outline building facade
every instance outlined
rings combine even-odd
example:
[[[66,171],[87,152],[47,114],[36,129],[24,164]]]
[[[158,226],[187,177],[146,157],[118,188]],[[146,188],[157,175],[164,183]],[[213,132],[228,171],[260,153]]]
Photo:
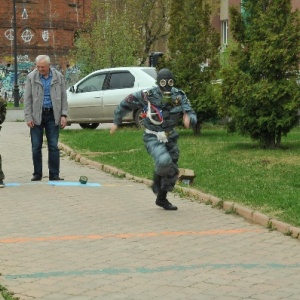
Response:
[[[64,69],[69,63],[69,51],[73,45],[74,35],[77,29],[81,26],[91,9],[91,0],[14,0],[16,9],[16,19],[17,55],[18,65],[29,66],[33,64],[36,56],[40,54],[48,54],[51,58],[53,65],[60,69]],[[14,57],[13,0],[2,0],[0,8],[0,65],[7,66],[14,63]]]
[[[18,70],[24,70],[29,71],[34,64],[35,57],[40,54],[48,54],[51,58],[52,64],[58,69],[63,71],[70,65],[74,63],[70,61],[69,52],[74,44],[74,37],[76,32],[87,19],[91,11],[91,6],[92,0],[1,0],[0,11],[0,86],[4,77],[7,78],[8,74],[13,72],[14,56],[14,22],[13,13],[14,9],[13,4],[15,1],[16,15],[16,22],[17,54]],[[242,0],[220,0],[219,13],[214,16],[212,20],[213,26],[220,32],[221,40],[221,46],[226,47],[230,38],[230,27],[229,6],[240,6]],[[153,51],[157,51],[166,52],[166,41],[161,41],[155,45]],[[300,9],[300,0],[292,0],[293,9]]]
[[[212,22],[214,27],[220,32],[221,42],[222,47],[226,47],[228,43],[228,39],[230,38],[230,24],[229,7],[232,6],[240,7],[242,2],[246,0],[220,0],[220,11],[219,15],[214,16]],[[293,10],[300,9],[300,1],[298,0],[292,0],[292,8]]]

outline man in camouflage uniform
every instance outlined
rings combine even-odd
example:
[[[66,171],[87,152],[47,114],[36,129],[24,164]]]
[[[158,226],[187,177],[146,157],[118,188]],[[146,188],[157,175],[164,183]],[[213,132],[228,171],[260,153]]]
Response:
[[[157,86],[149,89],[136,92],[129,95],[123,100],[115,111],[114,123],[110,131],[112,135],[115,132],[123,117],[131,111],[134,111],[140,108],[144,108],[144,116],[143,123],[145,130],[143,138],[145,146],[148,152],[154,160],[155,166],[152,189],[157,196],[155,204],[167,210],[177,210],[177,207],[168,201],[166,197],[168,192],[172,191],[176,183],[178,176],[178,168],[179,150],[177,144],[179,136],[174,127],[177,125],[179,120],[183,117],[183,123],[185,127],[195,126],[197,122],[197,118],[184,92],[174,87],[173,76],[170,70],[163,69],[158,72],[157,79]]]
[[[6,115],[6,109],[7,103],[4,98],[0,97],[0,124],[1,124],[5,121]],[[0,156],[0,188],[3,188],[5,186],[3,181],[5,178],[2,168],[2,162],[1,153]],[[0,127],[0,132],[1,130],[1,125]]]

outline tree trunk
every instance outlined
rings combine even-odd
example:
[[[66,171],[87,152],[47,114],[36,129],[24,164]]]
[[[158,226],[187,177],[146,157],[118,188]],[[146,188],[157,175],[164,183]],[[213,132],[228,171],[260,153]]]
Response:
[[[282,133],[280,129],[276,135],[276,147],[280,147],[281,145],[281,141]]]
[[[276,147],[275,138],[275,133],[273,133],[269,132],[265,137],[264,141],[265,147],[265,148],[274,149]]]

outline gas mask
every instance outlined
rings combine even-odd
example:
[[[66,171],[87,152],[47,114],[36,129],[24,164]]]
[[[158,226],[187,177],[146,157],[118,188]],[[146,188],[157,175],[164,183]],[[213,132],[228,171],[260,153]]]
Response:
[[[165,68],[159,71],[157,75],[157,83],[163,95],[163,102],[170,103],[171,101],[171,90],[174,85],[173,76],[170,70]]]

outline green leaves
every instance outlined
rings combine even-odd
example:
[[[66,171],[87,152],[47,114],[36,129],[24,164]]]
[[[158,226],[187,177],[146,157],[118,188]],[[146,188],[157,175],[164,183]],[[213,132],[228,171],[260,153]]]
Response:
[[[182,88],[186,93],[192,104],[193,108],[197,114],[200,123],[217,116],[217,98],[219,97],[218,88],[209,86],[212,80],[216,79],[215,74],[218,67],[218,58],[219,36],[211,26],[211,15],[213,7],[210,5],[210,1],[197,0],[191,1],[172,1],[170,24],[169,49],[169,57],[167,64],[172,70],[176,78],[176,86]]]
[[[125,9],[125,4],[121,2],[117,3],[113,2],[106,2],[94,1],[93,6],[94,14],[84,28],[79,32],[79,36],[75,42],[75,49],[74,53],[76,61],[84,67],[84,73],[88,73],[98,69],[120,66],[128,66],[135,65],[137,59],[136,54],[138,51],[139,41],[137,32],[134,29],[130,17]]]
[[[169,15],[168,9],[170,0],[131,0],[103,1],[93,0],[92,13],[84,27],[79,31],[75,40],[75,48],[72,54],[74,60],[83,68],[83,75],[91,72],[97,69],[122,66],[126,66],[141,65],[145,64],[151,49],[157,41],[164,40],[168,32],[168,26],[166,26]]]
[[[243,17],[236,8],[231,9],[233,35],[237,40],[235,47],[229,48],[228,53],[230,64],[224,64],[221,72],[223,81],[222,88],[222,100],[221,107],[232,119],[235,126],[231,128],[256,140],[266,147],[280,147],[281,135],[289,132],[297,122],[296,113],[300,103],[299,90],[296,80],[299,63],[300,44],[299,39],[300,26],[298,13],[291,11],[291,1],[275,1],[246,0],[243,7],[244,11]],[[242,19],[245,26],[239,26]]]

